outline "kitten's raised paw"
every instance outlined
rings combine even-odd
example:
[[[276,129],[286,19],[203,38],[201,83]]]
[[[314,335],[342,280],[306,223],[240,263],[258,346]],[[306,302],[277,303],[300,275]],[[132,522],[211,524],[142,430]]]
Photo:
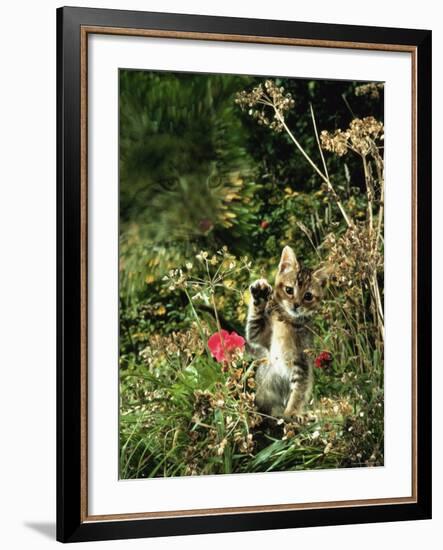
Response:
[[[268,282],[264,279],[259,279],[250,285],[250,291],[255,305],[258,305],[266,303],[272,295],[272,288]]]

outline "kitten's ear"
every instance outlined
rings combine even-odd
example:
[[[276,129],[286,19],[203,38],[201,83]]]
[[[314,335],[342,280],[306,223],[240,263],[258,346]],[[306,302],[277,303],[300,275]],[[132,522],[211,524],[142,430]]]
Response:
[[[279,265],[279,273],[281,273],[292,270],[297,271],[299,270],[299,264],[297,260],[296,256],[292,248],[288,246],[285,246],[282,253]]]
[[[312,275],[315,280],[322,286],[326,286],[325,285],[328,280],[333,274],[333,266],[329,264],[325,264],[314,271]]]

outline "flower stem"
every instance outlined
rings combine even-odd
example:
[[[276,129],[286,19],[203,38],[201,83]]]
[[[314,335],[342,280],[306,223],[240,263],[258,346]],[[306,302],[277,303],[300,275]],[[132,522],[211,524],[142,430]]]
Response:
[[[199,317],[195,309],[191,298],[186,288],[183,289],[185,293],[196,321],[199,330],[200,336],[201,337],[204,344],[205,349],[210,359],[211,357],[212,360],[212,356],[207,344],[206,337],[204,330]]]
[[[274,108],[278,120],[279,120],[286,132],[303,156],[308,162],[311,166],[321,178],[327,186],[329,191],[333,194],[335,201],[348,227],[352,227],[353,225],[336,193],[334,188],[330,180],[316,165],[305,151],[286,124],[283,118],[275,107]]]

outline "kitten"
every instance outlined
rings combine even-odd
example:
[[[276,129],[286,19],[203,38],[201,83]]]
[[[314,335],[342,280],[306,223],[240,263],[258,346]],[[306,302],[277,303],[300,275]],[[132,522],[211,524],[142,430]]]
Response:
[[[314,271],[304,267],[299,263],[292,248],[286,246],[282,252],[275,283],[274,291],[265,279],[258,280],[250,286],[251,300],[249,306],[246,328],[246,335],[249,346],[256,355],[267,359],[258,367],[256,375],[256,403],[259,410],[273,416],[289,418],[300,416],[311,392],[313,383],[313,372],[312,363],[305,350],[312,347],[312,332],[309,327],[310,317],[322,299],[323,291],[329,272],[326,266]]]

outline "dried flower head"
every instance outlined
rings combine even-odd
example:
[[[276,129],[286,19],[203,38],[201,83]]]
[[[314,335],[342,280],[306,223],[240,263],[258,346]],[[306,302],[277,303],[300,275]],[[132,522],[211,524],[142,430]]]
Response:
[[[349,128],[344,131],[339,129],[332,133],[325,130],[321,132],[320,137],[322,148],[328,151],[336,153],[338,156],[342,156],[351,150],[363,156],[367,155],[377,147],[376,141],[384,139],[383,132],[384,128],[383,123],[379,122],[374,117],[370,116],[362,119],[357,118],[351,121]]]
[[[199,330],[207,331],[206,326],[202,325],[200,329],[193,325],[188,331],[174,332],[168,335],[154,334],[149,337],[148,345],[140,351],[140,357],[144,363],[151,367],[160,361],[174,357],[178,359],[182,365],[186,365],[194,357],[200,355],[204,352],[204,347]]]
[[[264,84],[260,84],[254,88],[251,92],[242,91],[237,94],[235,101],[243,110],[248,110],[248,114],[252,117],[257,120],[258,124],[266,126],[272,130],[278,132],[282,131],[286,113],[293,107],[295,103],[290,93],[285,93],[284,87],[277,85],[273,80],[266,80]]]
[[[343,235],[337,238],[334,234],[330,234],[324,242],[324,246],[329,252],[327,262],[334,267],[334,281],[349,291],[367,281],[383,267],[383,258],[382,251],[377,244],[376,236],[364,223],[357,223],[352,227],[348,228]]]
[[[384,89],[384,83],[376,83],[372,82],[367,84],[361,85],[356,87],[354,92],[356,96],[366,95],[372,99],[379,99],[380,95],[380,91]]]

